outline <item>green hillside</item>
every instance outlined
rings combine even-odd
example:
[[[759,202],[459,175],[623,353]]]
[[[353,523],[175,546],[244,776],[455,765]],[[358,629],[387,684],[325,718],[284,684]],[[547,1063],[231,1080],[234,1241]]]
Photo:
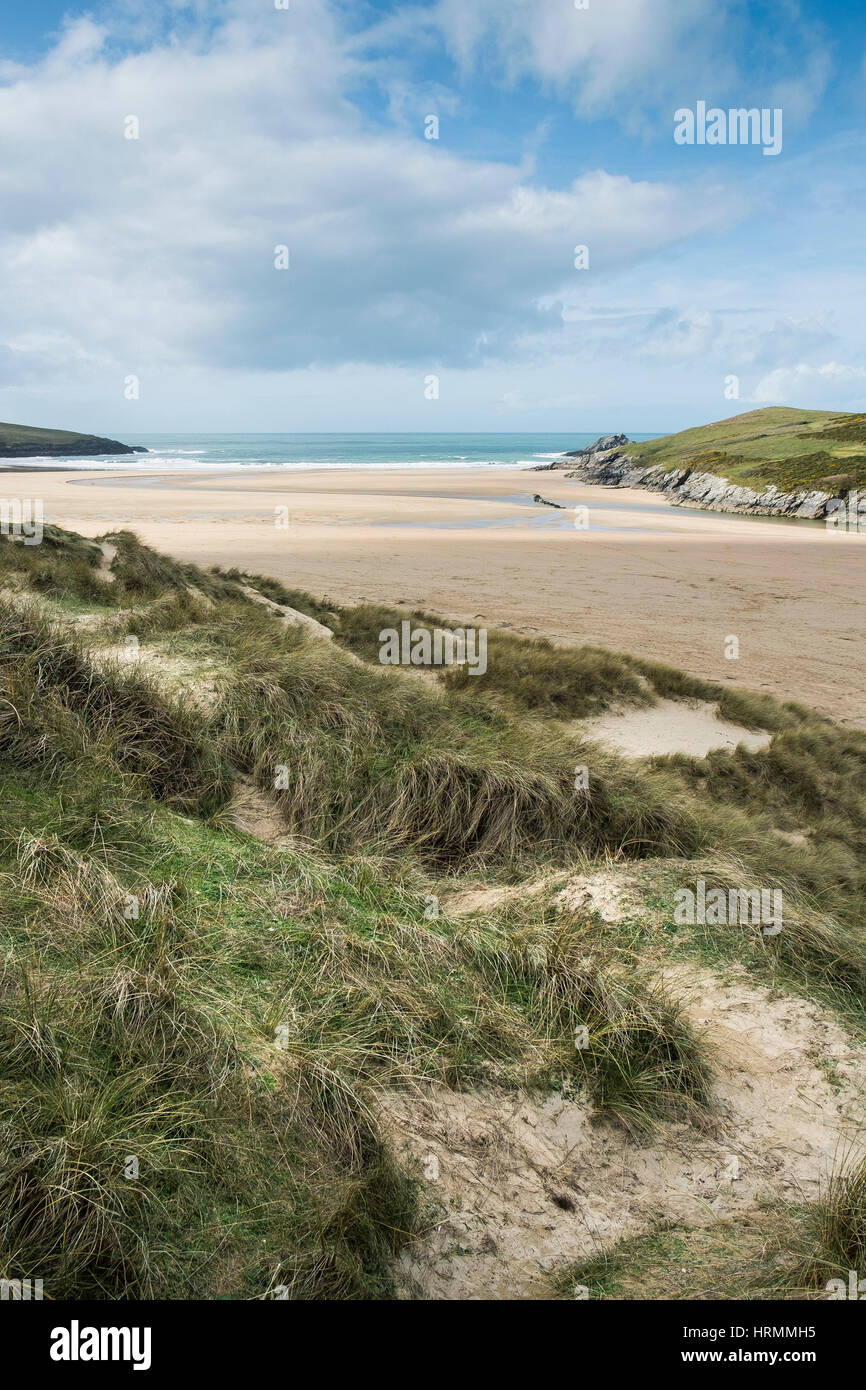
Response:
[[[866,483],[866,414],[850,414],[783,407],[769,407],[627,447],[629,453],[648,466],[660,465],[668,469],[688,467],[720,475],[755,489],[772,484],[783,491],[796,491],[827,486],[821,490],[840,491]]]
[[[147,452],[145,448],[127,446],[110,438],[64,430],[46,429],[0,422],[0,458],[53,457],[102,455]]]

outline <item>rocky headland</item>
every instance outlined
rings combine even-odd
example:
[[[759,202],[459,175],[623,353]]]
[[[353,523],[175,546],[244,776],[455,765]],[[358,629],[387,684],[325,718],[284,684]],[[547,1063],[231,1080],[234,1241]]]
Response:
[[[534,471],[565,470],[567,477],[587,483],[616,487],[641,487],[665,494],[672,504],[708,510],[820,520],[828,514],[828,504],[839,494],[823,491],[782,492],[772,485],[759,490],[732,483],[724,477],[688,466],[670,468],[663,465],[645,466],[629,448],[634,443],[624,434],[603,435],[587,448],[566,453],[559,458],[537,467]],[[866,496],[859,500],[859,510],[866,512]]]
[[[20,459],[38,457],[81,457],[146,453],[147,449],[141,446],[129,446],[109,438],[63,430],[56,430],[0,423],[0,459]]]

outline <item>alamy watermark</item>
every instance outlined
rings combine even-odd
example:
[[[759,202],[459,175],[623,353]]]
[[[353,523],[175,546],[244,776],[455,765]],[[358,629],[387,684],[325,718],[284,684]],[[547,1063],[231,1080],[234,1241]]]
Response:
[[[0,1301],[41,1301],[43,1297],[43,1279],[10,1279],[0,1278]]]
[[[712,888],[707,890],[705,879],[699,877],[695,889],[685,888],[675,891],[674,922],[679,925],[761,925],[764,936],[778,935],[782,929],[783,902],[781,889]]]
[[[147,1370],[151,1367],[152,1328],[148,1327],[131,1326],[82,1326],[77,1319],[72,1319],[69,1326],[56,1326],[51,1333],[50,1360],[57,1362],[120,1362],[130,1362],[134,1371]]]
[[[41,499],[0,499],[0,534],[23,539],[25,545],[40,545],[43,538],[44,510]]]
[[[680,145],[761,145],[763,156],[775,156],[782,152],[783,108],[732,108],[727,110],[715,107],[708,108],[706,101],[697,101],[695,110],[680,107],[674,114],[674,141]]]
[[[860,1279],[856,1270],[849,1270],[847,1283],[841,1278],[834,1278],[828,1281],[825,1287],[830,1301],[838,1301],[842,1300],[859,1301],[866,1298],[866,1280]]]
[[[413,628],[410,621],[403,620],[398,633],[396,628],[382,629],[379,634],[379,662],[384,665],[440,666],[465,665],[470,675],[483,675],[487,668],[487,629],[460,628],[452,629],[436,628],[432,630],[421,627]]]
[[[861,494],[856,490],[852,490],[844,497],[828,499],[825,511],[825,523],[828,530],[851,532],[866,532],[866,494]]]

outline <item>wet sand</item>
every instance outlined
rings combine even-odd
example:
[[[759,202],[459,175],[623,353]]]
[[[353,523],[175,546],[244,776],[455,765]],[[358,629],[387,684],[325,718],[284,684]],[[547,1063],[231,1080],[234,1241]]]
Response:
[[[866,537],[829,532],[821,525],[707,513],[672,507],[654,493],[577,485],[557,474],[506,470],[254,470],[169,474],[14,469],[0,480],[2,497],[42,499],[47,520],[91,536],[126,526],[152,545],[184,560],[257,571],[344,604],[367,600],[428,610],[459,621],[498,626],[564,643],[593,643],[671,664],[701,676],[801,701],[848,723],[866,726]],[[565,506],[564,512],[531,503],[533,492]],[[575,506],[588,508],[589,530],[575,527]],[[739,638],[739,659],[725,659],[725,646],[730,636]]]

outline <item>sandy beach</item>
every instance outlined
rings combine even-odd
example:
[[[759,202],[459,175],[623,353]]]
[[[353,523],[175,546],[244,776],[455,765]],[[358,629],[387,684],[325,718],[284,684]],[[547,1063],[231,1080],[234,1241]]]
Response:
[[[852,725],[866,726],[866,615],[862,598],[866,573],[866,537],[825,531],[822,526],[678,509],[648,491],[581,486],[553,473],[507,470],[253,470],[165,474],[14,469],[2,474],[3,497],[42,499],[46,520],[90,535],[128,527],[145,541],[183,560],[254,570],[343,603],[370,601],[421,608],[464,622],[497,626],[570,644],[592,643],[668,663],[700,676],[796,699]],[[726,639],[739,638],[739,659],[725,659]],[[567,509],[562,511],[532,503],[535,492]]]

